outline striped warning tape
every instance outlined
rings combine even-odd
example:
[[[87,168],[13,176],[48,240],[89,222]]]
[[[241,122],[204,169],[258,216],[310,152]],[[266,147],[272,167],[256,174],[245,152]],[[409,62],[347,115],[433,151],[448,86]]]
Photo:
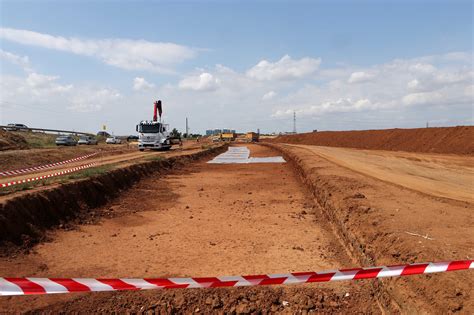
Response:
[[[474,260],[421,263],[402,265],[347,269],[321,272],[303,272],[283,274],[236,276],[186,278],[147,278],[139,279],[123,278],[119,279],[71,278],[0,278],[0,296],[65,293],[76,292],[131,290],[158,289],[228,287],[288,284],[367,279],[425,274],[470,269],[474,269]]]
[[[40,166],[36,166],[22,169],[6,171],[0,172],[0,176],[4,176],[2,177],[8,176],[17,175],[48,169],[57,166],[62,165],[81,160],[86,159],[93,156],[98,154],[98,152],[97,152],[90,154],[63,161],[58,162]]]
[[[84,169],[89,168],[96,165],[98,163],[88,163],[90,164],[83,165],[66,170],[45,175],[20,180],[16,181],[13,181],[5,183],[0,183],[0,187],[2,187],[2,188],[25,183],[36,181],[66,174],[74,172],[80,170]]]

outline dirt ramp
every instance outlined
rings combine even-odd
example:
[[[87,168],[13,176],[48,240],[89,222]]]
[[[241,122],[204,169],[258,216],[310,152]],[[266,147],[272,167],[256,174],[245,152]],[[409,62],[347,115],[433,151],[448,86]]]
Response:
[[[364,130],[360,131],[329,131],[306,133],[294,135],[282,135],[267,142],[298,144],[366,149],[417,152],[452,154],[474,155],[474,126],[459,126],[457,127],[427,128],[409,129]]]

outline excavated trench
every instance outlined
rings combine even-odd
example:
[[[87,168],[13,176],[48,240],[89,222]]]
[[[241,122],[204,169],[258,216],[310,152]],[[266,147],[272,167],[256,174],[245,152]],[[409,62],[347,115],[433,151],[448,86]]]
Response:
[[[377,311],[393,313],[406,312],[420,312],[420,310],[434,310],[438,301],[428,305],[423,302],[410,300],[411,292],[410,283],[390,279],[370,281],[369,288],[361,286],[347,298],[327,288],[321,289],[307,287],[293,288],[255,288],[188,290],[169,292],[128,292],[89,296],[55,304],[43,310],[67,310],[74,311],[91,304],[90,310],[130,310],[134,311],[159,310],[169,313],[184,311],[209,311],[216,310],[237,313],[253,312],[262,309],[277,311],[286,311],[283,302],[295,305],[295,309],[317,310],[321,312],[362,311],[374,312],[374,308],[370,308],[370,301],[377,304]],[[10,229],[8,233],[0,231],[0,240],[6,249],[20,246],[28,246],[42,240],[47,230],[70,222],[87,223],[108,214],[103,214],[96,210],[118,195],[120,191],[128,188],[145,176],[155,173],[160,174],[176,169],[185,164],[226,150],[222,147],[188,156],[144,163],[111,172],[102,176],[57,187],[52,190],[24,196],[13,199],[0,207],[0,230],[4,227]],[[370,246],[371,239],[361,239],[353,224],[348,224],[348,213],[370,213],[371,209],[358,202],[363,198],[357,192],[365,187],[360,184],[341,177],[342,185],[314,173],[299,156],[277,145],[262,144],[278,152],[290,163],[292,170],[307,189],[320,208],[320,221],[328,222],[333,233],[349,255],[356,266],[372,266],[379,263]],[[444,310],[463,309],[455,301]],[[352,201],[346,203],[341,196],[348,194]],[[202,189],[198,189],[196,194],[203,195]],[[406,261],[411,257],[401,257],[401,261]],[[54,206],[59,204],[63,205],[59,210]],[[12,209],[21,209],[15,213]],[[311,304],[319,301],[319,305]],[[415,293],[425,293],[419,290]]]
[[[56,227],[64,228],[73,223],[90,223],[105,215],[96,211],[96,209],[118,196],[121,192],[131,187],[141,179],[152,174],[165,174],[172,170],[177,169],[190,162],[199,160],[224,151],[227,146],[222,146],[191,154],[167,158],[145,162],[113,170],[93,177],[56,186],[50,189],[29,193],[6,199],[0,206],[0,254],[6,255],[21,248],[26,249],[43,240],[47,231]]]
[[[297,155],[291,154],[277,145],[266,143],[261,145],[272,148],[281,154],[291,165],[300,179],[308,189],[313,196],[315,200],[320,207],[322,213],[331,226],[335,236],[339,239],[340,243],[355,262],[361,266],[373,266],[376,261],[364,252],[364,247],[353,234],[351,234],[344,222],[337,214],[336,205],[331,200],[332,193],[330,188],[318,185],[319,182],[310,177],[301,160]],[[396,312],[401,312],[402,308],[393,298],[382,284],[382,280],[374,279],[373,284],[373,291],[379,307],[382,311],[391,313]]]
[[[414,241],[400,236],[400,228],[406,228],[406,215],[397,216],[397,212],[404,210],[412,204],[417,208],[419,203],[431,208],[433,215],[440,209],[448,206],[448,201],[440,199],[430,199],[419,194],[370,179],[340,167],[323,158],[319,158],[304,150],[296,150],[277,144],[262,144],[279,152],[291,163],[295,171],[321,208],[323,214],[337,237],[353,259],[361,266],[394,265],[400,263],[449,260],[450,256],[461,257],[459,252],[442,252],[434,242],[426,241]],[[471,309],[472,303],[470,296],[470,281],[466,281],[465,274],[459,273],[446,273],[439,275],[428,275],[417,277],[404,277],[375,280],[373,284],[379,303],[388,312],[398,311],[403,313],[434,312],[457,312]],[[449,201],[453,210],[457,206],[465,213],[470,204]],[[363,194],[370,194],[369,199]],[[465,255],[469,255],[468,249]]]
[[[56,231],[51,242],[43,242],[28,254],[5,260],[4,271],[19,269],[17,275],[33,275],[37,277],[55,275],[80,277],[101,276],[179,276],[186,275],[201,276],[272,273],[291,271],[323,270],[354,265],[332,232],[321,212],[291,166],[285,163],[226,165],[215,165],[197,161],[164,176],[150,176],[102,207],[91,209],[98,215],[111,209],[113,213],[122,212],[127,215],[103,219],[99,224],[83,225],[71,231]],[[254,313],[259,312],[378,313],[386,309],[397,312],[382,302],[371,281],[289,286],[142,291],[138,292],[109,292],[79,295],[35,296],[6,298],[0,307],[34,312],[88,312],[115,311],[175,313],[182,312]],[[263,146],[249,145],[255,157],[273,156],[276,152]],[[28,301],[28,306],[23,305],[21,301]],[[120,255],[124,249],[128,254]]]

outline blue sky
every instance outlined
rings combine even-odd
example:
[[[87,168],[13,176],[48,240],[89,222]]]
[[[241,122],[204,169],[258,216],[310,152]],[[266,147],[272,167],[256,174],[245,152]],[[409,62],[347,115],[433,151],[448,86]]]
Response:
[[[161,98],[164,102],[166,118],[171,125],[183,130],[184,116],[189,116],[193,132],[203,132],[206,128],[227,127],[244,131],[259,128],[266,132],[292,130],[291,112],[296,111],[299,131],[407,127],[422,127],[428,120],[433,125],[472,124],[472,73],[473,13],[471,1],[280,1],[243,2],[195,1],[190,2],[108,1],[1,1],[1,89],[1,123],[22,122],[35,126],[96,130],[104,122],[115,133],[132,133],[137,120],[149,118],[153,99]],[[151,52],[135,51],[137,41],[145,41]],[[172,47],[152,46],[160,43],[172,43]]]

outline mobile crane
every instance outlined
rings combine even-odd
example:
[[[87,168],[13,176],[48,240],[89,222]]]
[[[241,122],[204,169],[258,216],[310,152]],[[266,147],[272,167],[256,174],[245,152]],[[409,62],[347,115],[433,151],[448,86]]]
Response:
[[[140,151],[144,151],[145,149],[160,150],[169,150],[171,147],[171,143],[169,131],[169,125],[161,123],[162,108],[162,104],[160,100],[154,102],[154,112],[152,121],[143,120],[136,126],[136,130],[139,134],[138,147]],[[158,114],[159,116],[159,122],[158,119]]]

